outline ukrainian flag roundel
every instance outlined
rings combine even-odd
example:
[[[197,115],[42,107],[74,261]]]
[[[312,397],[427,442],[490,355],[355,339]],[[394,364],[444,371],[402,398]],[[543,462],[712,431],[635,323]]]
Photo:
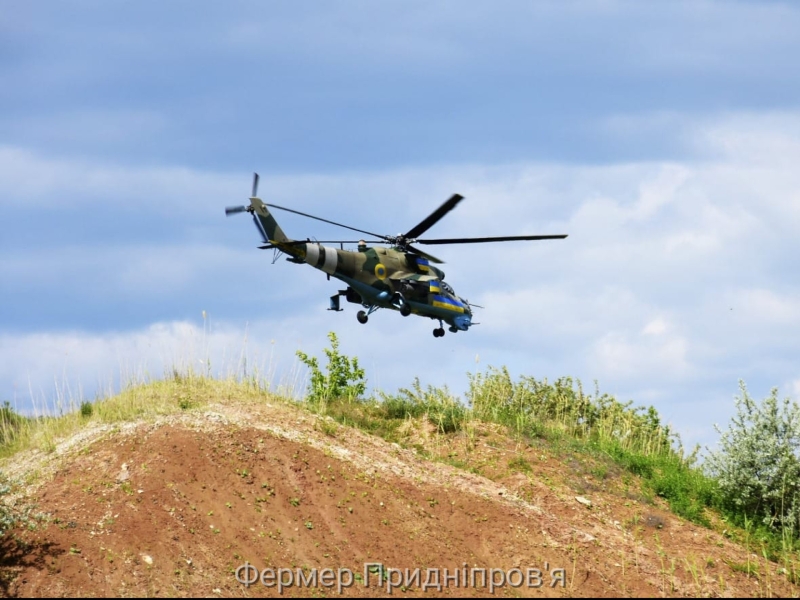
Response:
[[[385,279],[387,274],[386,269],[386,268],[383,264],[379,263],[375,266],[374,272],[377,278],[381,280]]]

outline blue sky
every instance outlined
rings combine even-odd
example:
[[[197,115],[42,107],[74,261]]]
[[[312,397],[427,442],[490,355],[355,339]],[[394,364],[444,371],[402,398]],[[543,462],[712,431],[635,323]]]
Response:
[[[506,364],[514,375],[573,376],[638,404],[654,404],[689,444],[715,442],[714,424],[729,419],[740,378],[758,398],[777,385],[782,396],[800,397],[800,287],[794,265],[800,252],[800,6],[787,2],[596,2],[333,2],[309,6],[293,2],[114,2],[6,2],[0,18],[0,375],[0,396],[25,410],[68,396],[89,396],[119,379],[211,356],[215,370],[235,370],[243,355],[280,383],[296,388],[303,383],[294,350],[319,353],[335,330],[345,352],[360,356],[371,385],[390,391],[419,379],[464,393],[468,372]],[[361,327],[350,305],[344,313],[326,312],[328,296],[339,288],[310,267],[271,262],[248,218],[224,218],[224,206],[246,202],[254,170],[260,172],[262,198],[383,234],[404,232],[456,191],[467,198],[429,234],[461,236],[568,233],[563,241],[439,248],[448,280],[459,294],[484,307],[472,331],[433,339],[430,322],[380,311]],[[326,239],[346,232],[290,215],[277,215],[288,235]]]

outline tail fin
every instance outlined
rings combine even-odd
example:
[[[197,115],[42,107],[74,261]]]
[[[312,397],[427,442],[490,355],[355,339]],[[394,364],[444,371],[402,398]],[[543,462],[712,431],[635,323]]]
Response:
[[[256,225],[264,238],[264,242],[284,242],[291,241],[284,233],[273,216],[269,211],[267,207],[259,198],[251,197],[250,202],[253,209],[253,214]]]

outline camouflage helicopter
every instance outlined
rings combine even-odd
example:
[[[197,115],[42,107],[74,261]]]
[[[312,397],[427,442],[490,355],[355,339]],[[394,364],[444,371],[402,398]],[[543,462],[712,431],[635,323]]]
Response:
[[[234,206],[225,208],[226,216],[246,212],[250,213],[263,240],[260,249],[272,249],[276,252],[273,264],[282,253],[288,255],[286,261],[298,264],[306,263],[344,282],[348,286],[330,297],[330,310],[340,311],[340,296],[344,296],[347,301],[364,307],[357,314],[358,323],[366,324],[370,314],[381,308],[397,310],[405,317],[413,314],[439,321],[439,327],[433,330],[434,337],[445,336],[444,323],[448,324],[450,332],[467,331],[472,324],[472,307],[479,307],[458,296],[450,285],[444,281],[446,273],[432,264],[443,264],[439,259],[412,244],[434,245],[554,239],[563,239],[568,235],[537,235],[469,238],[423,239],[418,238],[450,211],[464,198],[456,193],[423,220],[404,234],[393,235],[381,235],[281,206],[263,202],[257,195],[259,176],[255,173],[249,206]],[[292,213],[378,238],[377,240],[294,240],[287,237],[267,207]],[[344,250],[344,244],[358,244],[356,251]],[[322,244],[340,244],[339,249]],[[367,244],[389,244],[389,248]]]

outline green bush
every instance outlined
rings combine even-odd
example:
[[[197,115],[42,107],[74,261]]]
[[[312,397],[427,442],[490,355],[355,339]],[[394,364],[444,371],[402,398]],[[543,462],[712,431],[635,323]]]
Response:
[[[297,355],[304,364],[311,370],[310,385],[310,390],[307,397],[309,403],[318,404],[332,400],[345,399],[351,400],[359,398],[363,395],[366,389],[366,383],[364,370],[360,368],[356,357],[350,358],[339,353],[338,346],[338,338],[334,332],[329,332],[328,337],[331,343],[331,348],[323,349],[328,359],[327,374],[322,374],[316,357],[310,357],[302,351],[297,351]]]
[[[87,418],[91,417],[93,413],[93,406],[91,402],[87,401],[83,401],[80,406],[80,413],[82,417]]]
[[[721,436],[718,451],[710,452],[706,462],[706,469],[719,483],[722,505],[741,524],[750,519],[774,532],[779,532],[796,540],[800,529],[800,406],[788,398],[779,401],[777,387],[759,404],[750,397],[744,383],[740,381],[741,395],[735,398],[736,413],[725,432],[716,427]]]

